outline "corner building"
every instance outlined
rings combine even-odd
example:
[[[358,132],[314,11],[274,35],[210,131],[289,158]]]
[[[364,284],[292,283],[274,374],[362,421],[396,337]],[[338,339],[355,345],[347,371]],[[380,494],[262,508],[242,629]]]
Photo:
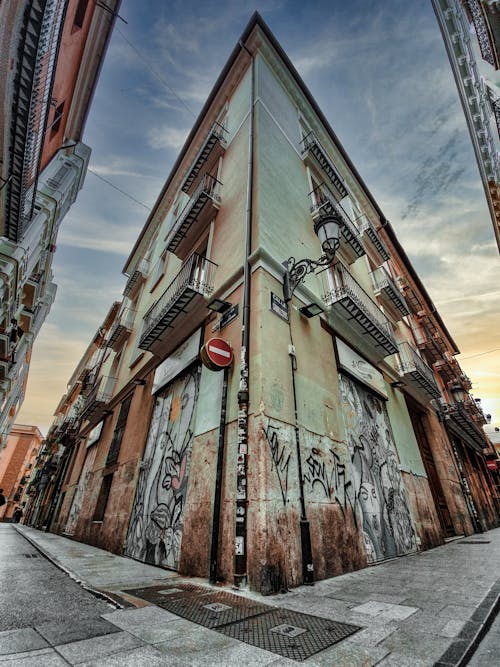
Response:
[[[360,568],[370,563],[441,544],[445,538],[493,525],[497,522],[482,452],[481,411],[467,393],[470,383],[454,360],[457,348],[394,233],[312,97],[268,27],[256,13],[250,21],[214,87],[124,267],[127,281],[114,323],[106,334],[105,351],[88,376],[76,436],[67,444],[68,460],[54,518],[40,525],[80,540],[186,574],[245,583],[264,593]],[[284,264],[290,257],[318,259],[323,252],[314,227],[333,215],[340,223],[340,244],[332,265],[304,276],[287,305],[283,297]],[[231,345],[235,358],[229,370],[213,371],[200,361],[200,348],[215,336]],[[75,387],[71,383],[49,437],[60,442]],[[447,419],[470,458],[461,462],[448,437]],[[309,318],[299,309],[314,303],[324,308],[319,316]],[[228,309],[223,315],[209,310],[222,301]]]

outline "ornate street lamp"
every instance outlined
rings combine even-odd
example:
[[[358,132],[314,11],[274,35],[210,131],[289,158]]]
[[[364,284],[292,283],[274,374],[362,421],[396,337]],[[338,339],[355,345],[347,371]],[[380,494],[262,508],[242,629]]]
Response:
[[[296,260],[292,257],[282,264],[286,270],[283,280],[283,288],[284,300],[288,303],[291,299],[296,288],[305,278],[307,274],[313,273],[319,268],[323,270],[330,266],[334,262],[335,255],[340,243],[339,236],[343,222],[340,216],[336,214],[333,214],[317,219],[314,224],[314,231],[320,242],[324,254],[317,260],[306,259]]]
[[[286,269],[283,281],[283,292],[285,303],[290,302],[296,288],[304,279],[307,274],[313,273],[319,268],[323,270],[332,265],[340,242],[339,237],[343,222],[340,216],[335,214],[322,217],[314,222],[314,231],[320,241],[323,253],[318,260],[304,259],[296,261],[294,257],[290,257],[283,265]],[[290,354],[294,411],[296,451],[298,471],[300,499],[300,535],[302,562],[303,583],[311,586],[314,582],[314,570],[312,556],[310,526],[306,512],[302,466],[295,375],[296,365],[295,352],[290,328],[291,350]],[[316,304],[311,304],[300,309],[301,314],[311,317],[322,312],[322,308]]]
[[[454,403],[464,403],[467,397],[467,393],[464,389],[460,384],[454,384],[450,386],[450,392]]]

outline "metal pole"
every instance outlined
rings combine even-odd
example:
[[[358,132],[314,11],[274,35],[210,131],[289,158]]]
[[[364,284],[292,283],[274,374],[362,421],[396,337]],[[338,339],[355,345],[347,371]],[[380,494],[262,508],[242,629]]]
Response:
[[[247,511],[248,507],[247,490],[248,420],[249,394],[249,377],[248,361],[250,321],[251,281],[251,269],[249,260],[251,251],[253,207],[254,157],[254,132],[255,116],[254,112],[255,96],[255,65],[253,55],[241,41],[240,47],[249,53],[251,60],[251,75],[252,79],[248,152],[246,213],[245,230],[245,246],[241,343],[240,360],[240,376],[238,396],[238,439],[237,462],[237,476],[234,557],[234,585],[238,587],[247,581]]]
[[[228,386],[229,369],[227,366],[224,370],[219,432],[216,474],[212,524],[211,548],[210,557],[210,568],[209,579],[210,583],[216,583],[217,579],[218,553],[220,525],[220,513],[222,489],[222,477],[224,458],[226,421],[227,392]]]
[[[289,326],[291,346],[290,354],[294,410],[294,425],[298,471],[301,513],[300,522],[301,551],[302,557],[303,584],[314,585],[314,570],[312,558],[312,552],[310,532],[310,525],[306,513],[300,444],[300,434],[298,420],[298,415],[296,389],[295,377],[296,361],[291,330],[291,318],[289,313]]]

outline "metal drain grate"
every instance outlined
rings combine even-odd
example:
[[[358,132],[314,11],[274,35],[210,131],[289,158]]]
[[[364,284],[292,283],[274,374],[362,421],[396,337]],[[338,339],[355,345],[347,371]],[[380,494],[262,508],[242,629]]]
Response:
[[[460,544],[467,544],[465,545],[474,544],[489,544],[492,542],[489,540],[476,540],[470,539],[472,540],[461,541],[457,543]]]
[[[199,597],[216,594],[217,590],[187,583],[177,583],[171,585],[163,584],[150,587],[124,590],[123,592],[136,597],[158,604],[167,600],[176,600],[188,597],[197,596]]]
[[[175,583],[169,586],[164,584],[152,587],[124,590],[123,592],[146,600],[183,618],[246,643],[295,660],[301,661],[349,636],[361,628],[359,627],[297,612],[273,607],[224,591],[216,590],[190,584]]]
[[[34,554],[36,553],[32,554],[24,554],[23,553],[24,557],[29,558],[38,558],[38,554]]]
[[[220,633],[241,641],[297,661],[302,661],[342,640],[359,630],[358,626],[351,625],[287,610],[278,609],[247,620],[215,629]]]

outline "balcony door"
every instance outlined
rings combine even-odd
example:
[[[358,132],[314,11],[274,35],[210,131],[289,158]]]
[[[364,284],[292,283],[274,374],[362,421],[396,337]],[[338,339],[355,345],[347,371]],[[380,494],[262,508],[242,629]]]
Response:
[[[355,494],[357,513],[360,519],[368,562],[375,562],[416,551],[416,535],[407,501],[391,427],[384,401],[366,387],[356,382],[346,375],[340,374],[342,409],[351,458],[351,471]]]
[[[184,515],[188,487],[195,412],[199,389],[199,365],[192,366],[158,394],[156,398],[133,507],[125,549],[126,555],[151,564],[177,570],[181,551]]]

